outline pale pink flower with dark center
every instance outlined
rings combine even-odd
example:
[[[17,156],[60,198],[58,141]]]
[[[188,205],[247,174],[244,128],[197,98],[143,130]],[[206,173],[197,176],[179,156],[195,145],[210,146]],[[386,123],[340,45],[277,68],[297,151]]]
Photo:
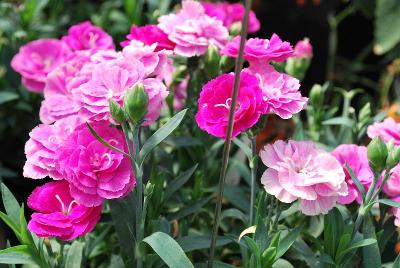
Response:
[[[151,45],[156,44],[155,51],[159,51],[164,49],[169,50],[173,50],[175,46],[173,42],[168,39],[168,35],[165,33],[156,25],[149,24],[149,25],[140,26],[132,25],[131,30],[130,28],[130,33],[126,36],[127,40],[121,42],[121,46],[124,47],[129,45],[131,40],[135,40],[140,41],[146,45]]]
[[[91,133],[86,125],[79,126],[71,133],[57,150],[56,155],[57,169],[70,184],[70,189],[72,197],[80,204],[90,207],[100,205],[104,199],[111,199],[123,197],[129,193],[135,185],[136,181],[131,167],[129,158],[120,153],[110,149],[99,142]],[[110,126],[108,121],[94,122],[92,126],[101,137],[110,144],[123,151],[127,151],[124,139],[122,132]]]
[[[277,34],[273,34],[271,39],[250,38],[246,42],[244,50],[244,59],[250,62],[250,65],[253,64],[267,63],[271,61],[280,62],[284,61],[293,55],[294,50],[293,49],[289,42],[282,41]],[[238,57],[241,37],[237,36],[224,47],[221,52],[223,54],[232,57]]]
[[[59,40],[55,39],[39,39],[26,44],[20,48],[19,52],[14,56],[11,62],[11,67],[22,76],[22,83],[29,91],[41,93],[45,86],[47,75],[59,65],[65,62],[71,52],[65,44]]]
[[[348,190],[345,180],[345,174],[342,167],[335,157],[328,153],[317,149],[312,142],[300,141],[291,141],[286,142],[279,140],[273,144],[268,144],[260,152],[260,156],[263,162],[268,168],[262,176],[261,181],[266,191],[277,198],[282,202],[289,203],[299,200],[299,208],[302,213],[309,215],[327,214],[336,204],[338,197],[347,195]]]
[[[300,90],[300,82],[299,80],[284,73],[277,72],[270,64],[254,64],[246,71],[249,71],[258,77],[263,94],[263,98],[268,104],[268,108],[267,112],[275,113],[280,117],[284,119],[291,118],[293,114],[296,114],[305,108],[308,100],[308,98],[302,96]]]
[[[114,44],[111,36],[104,31],[99,27],[94,25],[89,21],[84,21],[69,28],[67,36],[62,37],[62,41],[66,43],[72,50],[105,50],[114,49]]]
[[[393,141],[395,145],[400,145],[400,124],[396,123],[395,119],[388,117],[390,118],[387,118],[382,122],[375,123],[372,125],[368,127],[367,133],[368,135],[371,139],[377,136],[379,136],[386,143],[390,141]]]
[[[70,194],[68,182],[63,181],[49,182],[42,186],[36,188],[29,197],[27,203],[29,207],[35,211],[32,215],[28,225],[28,229],[40,237],[55,237],[66,241],[71,240],[84,235],[93,230],[100,218],[102,209],[101,205],[93,207],[87,207],[76,202]]]
[[[77,126],[82,124],[81,118],[72,116],[58,121],[52,125],[46,125],[42,124],[34,128],[29,134],[30,138],[25,145],[25,152],[27,160],[25,163],[23,170],[23,176],[28,178],[37,179],[42,179],[48,176],[59,181],[64,178],[57,168],[56,153],[58,149],[68,136]]]
[[[205,14],[203,6],[198,2],[190,0],[186,0],[182,2],[182,9],[175,14],[164,15],[160,17],[158,27],[167,34],[169,39],[176,44],[174,51],[176,54],[187,57],[198,56],[203,55],[207,50],[208,46],[212,44],[221,49],[225,45],[228,40],[229,34],[227,29],[220,20],[211,17]]]
[[[231,105],[232,99],[231,99],[234,81],[234,74],[230,73],[221,75],[205,84],[202,88],[198,102],[198,111],[195,118],[199,127],[211,135],[221,138],[226,138],[228,122],[229,112]],[[232,136],[233,138],[255,125],[260,117],[267,109],[267,105],[262,96],[262,92],[257,78],[253,75],[242,71],[241,75],[237,105],[235,110],[234,125]]]
[[[219,20],[223,21],[223,25],[229,29],[233,24],[237,23],[241,23],[243,19],[245,11],[243,4],[239,3],[217,2],[218,3],[206,2],[201,2],[206,14],[211,17],[215,17]],[[253,11],[250,11],[249,17],[248,28],[248,32],[251,33],[257,32],[260,28],[260,23]]]
[[[374,174],[369,166],[367,154],[367,148],[364,146],[360,146],[352,144],[342,144],[332,151],[332,155],[339,161],[342,166],[346,176],[346,181],[348,188],[348,194],[344,196],[339,196],[338,202],[342,204],[350,204],[356,200],[358,203],[362,203],[362,196],[353,180],[348,172],[346,168],[346,164],[349,166],[366,191],[368,190],[374,178]]]

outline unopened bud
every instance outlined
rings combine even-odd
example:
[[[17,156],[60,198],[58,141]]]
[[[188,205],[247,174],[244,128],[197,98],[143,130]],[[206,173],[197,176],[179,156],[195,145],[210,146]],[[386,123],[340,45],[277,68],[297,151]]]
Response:
[[[232,36],[236,36],[240,34],[242,27],[242,22],[238,21],[240,22],[236,22],[231,25],[229,29],[229,34]]]
[[[143,84],[138,84],[133,87],[133,88],[128,90],[126,93],[124,101],[124,109],[130,120],[135,124],[139,124],[144,118],[147,113],[147,107],[149,99],[144,87]]]
[[[109,103],[110,113],[112,118],[116,123],[120,123],[124,121],[125,121],[125,116],[124,112],[122,108],[115,100],[111,99],[110,98]]]
[[[210,45],[205,55],[204,62],[205,66],[205,70],[209,77],[210,78],[212,78],[218,75],[219,71],[219,67],[220,57],[221,59],[218,48],[214,45]]]
[[[323,105],[324,93],[321,85],[317,84],[315,84],[311,89],[309,94],[310,100],[311,105],[315,106],[320,107]]]
[[[392,148],[389,152],[387,157],[386,164],[388,170],[392,169],[394,167],[399,163],[400,159],[400,148]]]
[[[371,167],[375,172],[380,173],[384,169],[386,165],[386,161],[388,154],[387,146],[379,136],[377,136],[372,139],[367,148],[367,152],[369,163]]]
[[[224,72],[231,70],[234,67],[235,61],[234,59],[228,56],[224,55],[223,55],[220,60],[219,67],[220,65],[220,69]]]

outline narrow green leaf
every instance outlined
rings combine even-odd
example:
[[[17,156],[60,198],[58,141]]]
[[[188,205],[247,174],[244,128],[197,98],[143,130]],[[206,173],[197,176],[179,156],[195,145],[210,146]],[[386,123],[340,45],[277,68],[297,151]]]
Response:
[[[196,250],[205,249],[209,248],[211,240],[210,236],[192,235],[190,236],[186,236],[176,239],[177,242],[185,252],[188,252]],[[217,238],[217,242],[216,243],[217,247],[226,245],[232,242],[233,242],[232,239],[222,236],[218,236]]]
[[[210,196],[201,199],[188,206],[186,206],[180,210],[167,216],[167,219],[170,220],[174,220],[174,219],[178,220],[192,214],[196,212],[202,207],[206,204],[211,200],[212,196]]]
[[[252,152],[249,146],[242,141],[238,138],[236,138],[232,140],[246,155],[248,159],[251,159],[252,157]]]
[[[65,268],[78,268],[82,267],[82,260],[83,250],[84,244],[81,242],[75,240],[69,249],[66,257]]]
[[[187,267],[187,268],[194,267],[190,261],[185,254],[183,250],[175,240],[166,233],[156,232],[142,240],[152,247],[152,248],[157,254],[168,266],[172,268]]]
[[[396,258],[393,264],[392,268],[400,268],[400,253]]]
[[[278,259],[283,256],[286,252],[292,245],[296,240],[300,234],[303,229],[303,226],[299,226],[289,232],[286,236],[281,239],[279,244],[277,248],[277,253],[275,259]]]
[[[190,179],[196,169],[198,165],[197,163],[195,166],[184,172],[175,179],[170,182],[172,183],[169,183],[165,190],[164,195],[163,201],[165,202],[178,190]]]
[[[20,235],[20,230],[19,226],[16,225],[11,218],[2,212],[0,210],[0,218],[6,225],[12,229],[15,235],[19,238],[20,238],[21,234]]]
[[[290,262],[286,260],[281,258],[281,259],[276,260],[274,264],[273,263],[272,268],[294,268],[294,267]]]
[[[19,95],[13,92],[3,91],[5,92],[0,92],[0,104],[5,104],[3,103],[9,102],[15,100],[19,98]]]
[[[381,55],[387,52],[394,47],[400,42],[400,36],[399,32],[400,26],[400,6],[398,0],[376,0],[375,19],[375,27],[374,31],[375,41],[374,52],[379,55]]]
[[[142,148],[139,154],[140,163],[140,167],[142,165],[146,158],[149,153],[159,144],[165,139],[179,126],[185,115],[188,109],[184,109],[175,115],[164,125],[159,129],[148,139],[147,139]]]
[[[253,256],[255,259],[257,267],[259,267],[261,268],[261,252],[256,242],[251,238],[247,236],[244,236],[243,239],[252,253],[253,253]]]
[[[101,137],[89,123],[86,123],[87,126],[92,135],[102,144],[108,148],[112,150],[122,154],[127,157],[130,158],[129,154],[128,154],[116,147],[110,144]]]
[[[331,118],[322,122],[322,125],[337,125],[349,127],[352,128],[355,123],[355,121],[349,118],[345,117],[334,117],[336,118]]]
[[[235,208],[225,209],[221,214],[221,221],[225,219],[226,218],[231,218],[240,220],[247,225],[248,219],[247,215],[246,215],[241,211]]]
[[[351,251],[358,248],[364,247],[378,243],[376,239],[368,238],[370,239],[364,239],[355,243],[351,244],[342,254],[346,254]]]
[[[350,175],[357,188],[362,195],[364,201],[366,194],[366,193],[365,189],[353,171],[346,162],[346,169]]]
[[[376,202],[387,205],[391,207],[393,207],[400,208],[400,202],[398,202],[388,199],[380,199],[376,201]]]
[[[0,249],[0,254],[11,253],[19,253],[29,255],[29,247],[26,245],[17,245],[19,246],[9,247],[5,249],[1,250]]]
[[[368,268],[373,268],[380,267],[382,266],[381,261],[381,256],[379,248],[377,243],[374,243],[369,245],[362,248],[363,254],[363,267]],[[375,228],[373,224],[371,215],[366,215],[363,222],[363,233],[364,239],[372,239],[376,240],[376,237]]]
[[[20,206],[19,204],[11,192],[6,186],[5,184],[1,183],[1,192],[3,203],[4,206],[7,213],[7,214],[10,218],[16,225],[17,226],[19,226],[19,220]]]
[[[0,253],[0,263],[5,264],[32,264],[34,263],[32,259],[29,255],[15,252],[10,252],[8,253]]]

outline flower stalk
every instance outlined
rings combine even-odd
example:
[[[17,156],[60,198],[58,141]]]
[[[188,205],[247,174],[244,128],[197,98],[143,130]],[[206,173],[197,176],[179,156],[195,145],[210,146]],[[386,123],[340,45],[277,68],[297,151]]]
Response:
[[[229,160],[229,156],[231,144],[233,130],[235,110],[237,99],[240,80],[240,73],[243,67],[243,61],[244,63],[243,54],[244,48],[247,35],[249,16],[252,0],[245,0],[245,14],[243,19],[242,26],[240,46],[238,58],[237,57],[235,68],[235,75],[234,86],[232,94],[232,104],[229,111],[229,116],[226,139],[224,144],[222,164],[219,180],[217,197],[215,210],[214,215],[214,219],[208,264],[208,268],[212,268],[214,259],[215,252],[216,242],[220,220],[222,201],[223,196],[225,179]]]

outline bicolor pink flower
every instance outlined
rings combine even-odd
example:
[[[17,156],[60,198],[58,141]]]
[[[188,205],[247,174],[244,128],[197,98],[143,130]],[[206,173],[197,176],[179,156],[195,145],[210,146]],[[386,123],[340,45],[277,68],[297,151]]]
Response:
[[[75,127],[82,124],[79,117],[69,117],[58,121],[52,125],[46,125],[42,124],[36,127],[29,133],[30,139],[26,142],[25,147],[26,161],[23,170],[23,176],[28,178],[37,179],[42,179],[48,176],[59,181],[64,178],[57,168],[56,153],[58,149],[71,132],[73,131]]]
[[[20,48],[19,52],[14,56],[11,62],[11,67],[22,76],[22,83],[29,91],[41,93],[45,86],[47,75],[59,65],[63,63],[71,53],[68,47],[62,42],[56,39],[39,39],[26,44]]]
[[[169,50],[174,50],[175,44],[168,39],[168,35],[165,33],[156,25],[148,24],[150,25],[140,26],[132,25],[131,30],[130,28],[130,33],[125,37],[128,39],[120,43],[122,47],[128,46],[132,40],[136,40],[141,42],[146,45],[150,45],[157,44],[155,50],[155,51],[159,51],[164,49]]]
[[[104,31],[99,27],[94,25],[89,21],[84,21],[69,28],[67,36],[62,37],[62,41],[66,43],[72,50],[105,50],[114,49],[114,44],[111,36]]]
[[[129,193],[135,185],[136,181],[132,171],[129,158],[120,153],[112,150],[100,143],[90,132],[86,125],[82,125],[74,130],[57,150],[56,159],[59,171],[70,184],[70,189],[72,197],[80,204],[90,207],[100,205],[104,199],[111,199],[123,197]],[[123,135],[120,131],[115,128],[109,126],[107,121],[93,123],[92,126],[101,137],[109,143],[120,150],[127,151]]]
[[[345,179],[345,174],[342,167],[335,157],[328,153],[320,150],[311,142],[303,141],[291,141],[286,142],[279,140],[273,144],[267,144],[259,154],[263,162],[268,168],[262,176],[261,181],[266,191],[277,198],[282,202],[289,203],[299,200],[299,208],[304,214],[309,215],[327,214],[335,205],[339,196],[346,196],[348,191]]]
[[[90,54],[83,51],[79,51],[75,53],[64,63],[48,74],[46,85],[44,91],[44,98],[40,110],[40,118],[43,123],[50,124],[58,120],[72,115],[76,115],[79,111],[79,106],[73,96],[72,89],[76,88],[81,84],[87,81],[87,77],[78,74],[79,73],[84,64],[90,62]]]
[[[280,117],[284,119],[291,118],[293,114],[296,114],[305,108],[308,100],[308,98],[302,96],[300,90],[300,81],[293,77],[284,73],[277,72],[270,64],[256,64],[247,69],[259,78],[264,100],[268,103],[268,108],[267,112],[275,113]]]
[[[102,206],[88,207],[78,204],[70,194],[68,182],[63,181],[49,182],[42,186],[36,188],[29,197],[27,202],[29,207],[35,211],[32,215],[28,225],[28,229],[40,237],[55,237],[67,241],[71,240],[84,235],[92,231],[99,220],[101,215]]]
[[[381,137],[384,142],[386,143],[392,140],[396,146],[400,145],[400,124],[396,123],[395,119],[388,117],[390,118],[387,118],[382,122],[375,123],[372,125],[368,127],[367,133],[368,135],[371,139],[377,136]]]
[[[198,125],[201,129],[214,136],[221,138],[226,138],[229,113],[232,99],[231,99],[234,81],[234,74],[230,73],[221,75],[205,84],[202,88],[198,102],[198,111],[195,118]],[[235,112],[233,133],[232,134],[233,138],[255,125],[260,117],[267,109],[267,104],[263,101],[262,92],[257,78],[253,75],[246,72],[242,72],[240,81],[238,97]]]
[[[362,196],[347,170],[346,167],[346,163],[351,169],[355,175],[363,186],[367,192],[374,178],[374,174],[369,166],[367,154],[367,148],[364,146],[360,146],[352,144],[342,144],[332,151],[332,155],[339,161],[342,166],[346,176],[346,181],[348,188],[348,194],[344,196],[339,196],[338,202],[342,204],[349,204],[357,200],[358,204],[362,202]]]
[[[400,165],[396,165],[390,172],[392,173],[390,177],[385,184],[383,188],[383,192],[390,197],[400,197]]]
[[[303,39],[305,40],[301,40],[297,42],[294,48],[294,57],[297,58],[311,58],[313,55],[313,48],[308,38]]]
[[[228,40],[229,34],[227,28],[223,26],[223,22],[217,19],[206,15],[203,7],[199,2],[191,0],[186,0],[182,2],[182,9],[175,14],[164,15],[160,17],[158,27],[168,35],[169,40],[176,44],[174,51],[176,54],[187,57],[198,56],[202,55],[206,52],[209,45],[212,44],[221,49],[225,45]]]
[[[284,61],[293,55],[293,49],[289,42],[282,41],[277,34],[273,34],[270,40],[266,39],[255,38],[251,38],[247,40],[245,45],[244,52],[244,59],[248,60],[252,64],[266,63],[271,61],[280,62]],[[224,47],[221,52],[223,54],[232,57],[237,57],[239,53],[240,43],[240,36],[237,36]]]
[[[233,24],[237,23],[241,23],[243,19],[245,11],[243,4],[239,3],[217,2],[218,3],[206,2],[201,2],[206,14],[211,17],[215,17],[219,20],[223,21],[223,25],[229,29]],[[260,28],[260,23],[253,11],[250,11],[249,17],[248,32],[251,33],[257,32]]]

